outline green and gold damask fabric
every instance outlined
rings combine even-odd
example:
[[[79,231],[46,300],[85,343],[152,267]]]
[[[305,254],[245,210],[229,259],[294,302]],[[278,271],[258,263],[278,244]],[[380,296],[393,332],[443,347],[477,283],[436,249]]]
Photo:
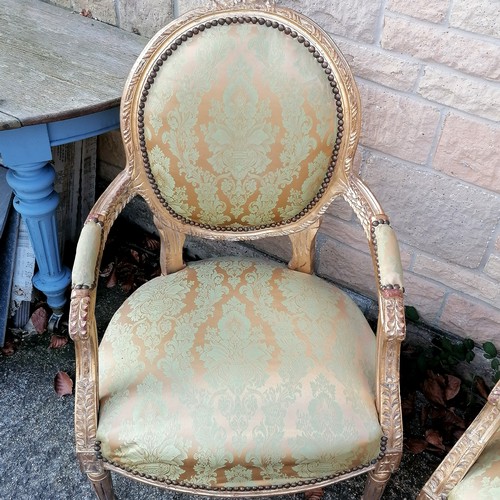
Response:
[[[163,197],[176,212],[188,219],[205,224],[231,227],[264,225],[295,216],[315,197],[325,176],[336,138],[336,104],[326,74],[308,49],[283,32],[265,26],[235,24],[228,26],[218,26],[193,36],[179,47],[160,69],[149,91],[144,113],[145,138],[152,172]]]
[[[378,455],[382,435],[375,406],[375,338],[359,309],[344,293],[319,278],[290,270],[283,266],[263,261],[231,259],[200,261],[172,275],[156,278],[142,286],[119,309],[110,323],[99,349],[100,383],[100,415],[97,436],[104,457],[127,468],[157,477],[215,487],[277,485],[330,475],[368,462]]]
[[[448,497],[449,500],[496,500],[500,499],[500,431],[497,431],[483,452],[464,478],[450,493]]]

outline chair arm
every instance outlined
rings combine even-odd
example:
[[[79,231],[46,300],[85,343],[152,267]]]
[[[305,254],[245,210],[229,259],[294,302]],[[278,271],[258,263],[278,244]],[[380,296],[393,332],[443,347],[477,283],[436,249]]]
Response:
[[[376,403],[383,432],[388,439],[386,445],[387,450],[384,459],[380,464],[381,474],[394,469],[399,465],[403,444],[403,436],[399,378],[400,347],[406,331],[403,296],[403,276],[399,248],[393,229],[389,226],[389,221],[375,197],[364,183],[356,176],[350,175],[343,195],[353,209],[361,223],[367,236],[375,272],[378,296],[379,310],[377,333],[377,370]]]
[[[75,427],[76,449],[82,470],[87,473],[97,473],[102,471],[102,464],[96,457],[94,449],[96,437],[99,401],[98,376],[98,338],[94,311],[95,307],[98,270],[108,233],[114,221],[131,197],[129,188],[130,177],[127,171],[123,171],[114,180],[95,204],[83,228],[78,242],[72,274],[72,289],[69,322],[69,334],[75,344],[76,370],[75,405]]]
[[[447,497],[453,489],[464,477],[483,451],[490,439],[500,429],[500,381],[498,381],[492,390],[485,405],[473,421],[443,460],[426,483],[416,500],[440,500]]]

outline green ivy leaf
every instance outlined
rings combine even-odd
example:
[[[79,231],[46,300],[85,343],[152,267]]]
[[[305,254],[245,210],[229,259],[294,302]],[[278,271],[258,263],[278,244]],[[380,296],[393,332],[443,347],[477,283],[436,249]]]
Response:
[[[493,382],[496,384],[500,379],[500,371],[496,371],[492,378]]]
[[[500,366],[500,359],[496,357],[491,361],[491,365],[492,369],[497,370]]]
[[[468,350],[470,350],[474,349],[475,345],[473,340],[469,338],[468,338],[464,340],[464,344]]]
[[[475,355],[476,354],[472,351],[468,351],[466,354],[465,360],[470,363],[474,359]]]
[[[484,356],[488,358],[486,359],[491,359],[497,356],[498,352],[495,346],[492,342],[484,342],[482,346],[485,352],[488,356]]]
[[[413,322],[417,322],[420,318],[418,312],[415,307],[411,306],[405,306],[405,315],[407,319]]]

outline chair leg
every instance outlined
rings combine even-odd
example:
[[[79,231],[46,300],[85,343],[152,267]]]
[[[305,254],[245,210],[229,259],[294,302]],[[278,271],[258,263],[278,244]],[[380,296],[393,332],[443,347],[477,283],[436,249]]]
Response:
[[[309,490],[305,492],[305,499],[308,500],[321,500],[323,497],[324,493],[324,489],[322,488],[318,488],[313,490]]]
[[[385,489],[387,483],[391,476],[391,472],[387,470],[380,470],[374,469],[368,473],[368,476],[365,485],[365,487],[362,498],[364,500],[376,500],[380,499]]]
[[[92,484],[94,490],[99,500],[117,500],[114,494],[111,475],[109,471],[104,471],[101,473],[88,473],[87,475]]]

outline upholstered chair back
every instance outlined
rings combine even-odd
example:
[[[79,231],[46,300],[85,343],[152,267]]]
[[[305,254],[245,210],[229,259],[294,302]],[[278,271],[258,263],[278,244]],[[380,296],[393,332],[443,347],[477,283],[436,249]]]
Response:
[[[255,11],[255,15],[236,15],[233,7],[231,16],[222,17],[220,12],[208,14],[192,23],[191,16],[180,19],[175,27],[158,34],[151,42],[143,64],[138,63],[131,78],[132,92],[125,91],[123,107],[125,126],[121,130],[131,130],[132,143],[140,146],[128,148],[129,158],[147,200],[167,211],[167,217],[185,226],[223,233],[254,232],[291,225],[304,226],[322,213],[338,191],[335,185],[349,155],[349,145],[342,142],[351,124],[352,103],[357,106],[357,92],[347,66],[328,37],[316,26],[295,12],[277,8],[272,13]],[[351,147],[357,140],[357,132],[354,126]],[[352,96],[344,96],[346,83]]]

